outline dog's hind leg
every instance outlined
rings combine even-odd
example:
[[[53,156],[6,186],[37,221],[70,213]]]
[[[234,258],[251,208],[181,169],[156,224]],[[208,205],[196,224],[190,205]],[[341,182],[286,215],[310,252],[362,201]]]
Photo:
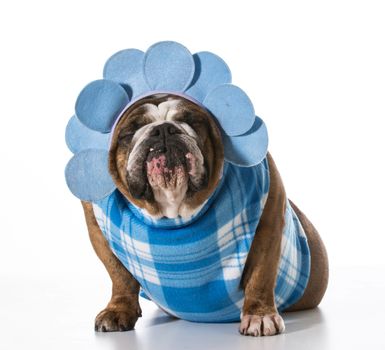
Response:
[[[309,280],[303,295],[299,301],[284,311],[296,311],[314,308],[318,306],[324,296],[328,283],[329,269],[327,252],[322,240],[316,229],[306,216],[298,208],[295,204],[290,201],[291,206],[295,212],[299,219],[307,237],[311,256],[311,268]]]
[[[82,201],[85,216],[90,238],[92,245],[98,257],[103,263],[109,274],[112,281],[112,297],[106,308],[97,315],[95,321],[95,331],[124,331],[133,329],[137,320],[141,315],[141,311],[138,299],[140,285],[126,268],[121,263],[112,252],[97,223],[94,215],[93,208],[91,203]]]

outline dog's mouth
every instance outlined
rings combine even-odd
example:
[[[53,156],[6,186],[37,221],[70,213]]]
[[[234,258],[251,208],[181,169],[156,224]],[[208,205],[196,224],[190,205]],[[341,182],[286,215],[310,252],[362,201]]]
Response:
[[[175,147],[163,147],[158,149],[150,148],[146,161],[146,169],[147,179],[152,188],[159,188],[176,189],[188,183],[189,177],[194,176],[196,171],[195,166],[196,157],[191,152]]]
[[[182,203],[191,191],[193,186],[192,180],[196,166],[196,157],[190,152],[184,152],[178,148],[165,149],[159,150],[151,149],[146,160],[146,171],[148,184],[151,186],[154,198],[158,205],[162,215],[168,218],[176,218],[180,213]]]

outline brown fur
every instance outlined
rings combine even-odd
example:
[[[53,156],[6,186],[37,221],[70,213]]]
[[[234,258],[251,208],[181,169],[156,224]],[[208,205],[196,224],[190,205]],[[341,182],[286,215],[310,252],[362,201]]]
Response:
[[[244,334],[261,335],[269,335],[281,332],[284,328],[280,329],[276,321],[278,316],[274,298],[274,291],[281,250],[281,238],[285,223],[284,219],[286,196],[282,180],[275,164],[270,154],[267,155],[270,174],[270,187],[268,197],[249,252],[241,282],[245,292],[245,299],[243,309],[243,317],[241,321],[240,332]],[[306,216],[290,201],[291,205],[296,213],[303,227],[307,237],[311,254],[311,268],[309,281],[301,299],[285,311],[296,311],[314,308],[319,305],[327,288],[328,280],[328,260],[326,250],[318,233]],[[274,321],[275,330],[269,334],[264,333],[264,323],[267,318]],[[254,315],[263,317],[258,319],[260,330],[257,334],[248,332],[251,328],[255,329],[252,324]]]
[[[141,310],[138,300],[138,296],[140,285],[133,277],[129,271],[125,268],[112,252],[97,223],[93,211],[92,204],[87,202],[82,202],[84,212],[91,242],[94,249],[98,257],[102,261],[108,272],[112,281],[112,297],[106,308],[97,315],[95,322],[95,330],[100,331],[123,331],[133,329],[137,320],[141,315]]]
[[[309,281],[304,293],[300,300],[285,311],[296,311],[314,308],[318,306],[322,299],[326,291],[328,284],[329,272],[329,268],[327,252],[320,236],[314,226],[307,218],[297,207],[294,203],[290,201],[291,205],[298,217],[305,232],[307,237],[311,255],[311,268]]]
[[[262,314],[277,313],[274,300],[274,289],[278,268],[281,249],[281,239],[283,230],[285,223],[284,219],[285,211],[286,194],[279,174],[274,162],[268,153],[268,160],[270,172],[270,188],[267,200],[257,228],[256,233],[249,252],[241,282],[241,286],[245,289],[245,300],[243,310],[243,314],[264,315]]]

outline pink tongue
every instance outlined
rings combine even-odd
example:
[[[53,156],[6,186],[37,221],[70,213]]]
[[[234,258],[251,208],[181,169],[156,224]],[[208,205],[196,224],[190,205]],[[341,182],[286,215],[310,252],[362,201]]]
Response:
[[[160,155],[159,157],[155,157],[150,160],[152,161],[147,161],[147,173],[150,174],[163,174],[166,168],[166,156],[164,155]]]

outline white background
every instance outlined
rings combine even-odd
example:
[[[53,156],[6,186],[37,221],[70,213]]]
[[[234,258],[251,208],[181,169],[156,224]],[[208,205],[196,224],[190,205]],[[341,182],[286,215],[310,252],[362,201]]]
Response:
[[[1,1],[0,6],[0,101],[1,123],[0,150],[1,169],[0,194],[0,276],[28,276],[31,280],[38,276],[46,281],[55,276],[103,276],[100,283],[108,283],[107,278],[89,243],[80,204],[70,193],[64,181],[64,168],[71,155],[65,146],[64,133],[66,123],[73,113],[75,100],[82,87],[92,80],[100,78],[104,62],[113,52],[130,47],[146,50],[152,43],[162,40],[180,41],[193,52],[209,50],[223,57],[232,69],[233,83],[243,88],[253,101],[256,112],[267,123],[270,139],[270,150],[282,175],[288,195],[315,224],[326,244],[332,268],[340,266],[385,266],[384,251],[385,235],[384,222],[385,78],[385,13],[383,1],[206,1],[98,1],[35,1]],[[4,279],[0,281],[0,290],[13,287],[5,284]]]

